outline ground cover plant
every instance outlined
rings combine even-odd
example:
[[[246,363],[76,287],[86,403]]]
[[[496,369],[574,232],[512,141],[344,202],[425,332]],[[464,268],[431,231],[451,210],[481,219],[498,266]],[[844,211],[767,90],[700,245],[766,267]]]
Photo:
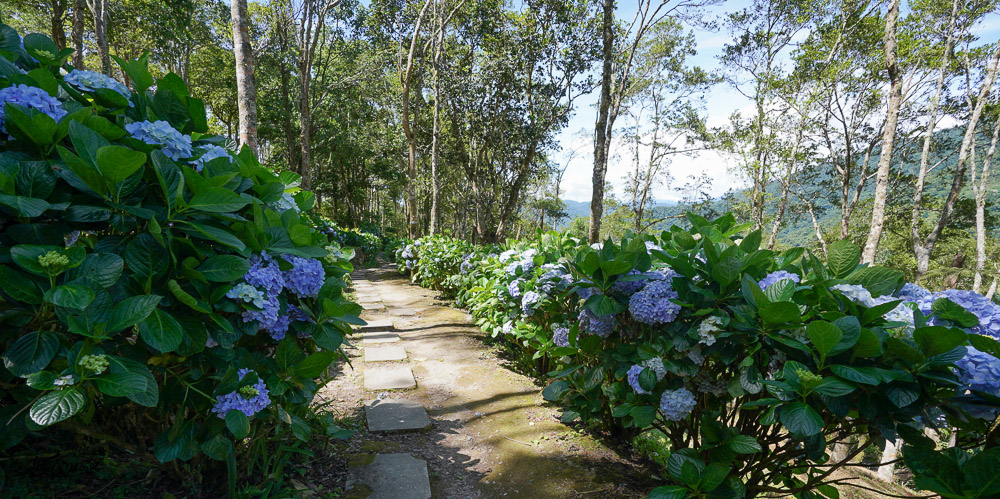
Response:
[[[130,85],[67,65],[70,49],[59,50],[49,38],[35,34],[21,39],[13,29],[0,24],[0,348],[5,366],[0,371],[0,446],[3,452],[30,458],[30,448],[53,431],[84,434],[114,444],[151,463],[188,462],[188,470],[205,472],[206,486],[218,485],[233,494],[238,487],[280,487],[281,466],[317,426],[310,405],[317,390],[327,379],[327,368],[340,356],[343,339],[361,308],[343,297],[344,275],[352,270],[348,255],[300,213],[314,205],[313,194],[298,188],[298,175],[264,169],[248,148],[231,152],[222,137],[207,134],[205,107],[174,73],[153,79],[143,58],[117,61]],[[331,433],[344,436],[336,425],[325,425]]]
[[[460,303],[471,310],[483,329],[502,339],[550,379],[543,396],[564,406],[563,421],[579,420],[627,436],[656,432],[669,444],[662,474],[669,484],[652,491],[651,497],[753,497],[763,494],[839,497],[835,486],[848,480],[835,473],[869,448],[902,439],[904,459],[915,475],[914,486],[950,497],[986,497],[1000,493],[993,476],[999,467],[996,426],[1000,397],[999,306],[974,292],[950,290],[934,293],[904,281],[900,271],[860,264],[860,250],[847,240],[832,244],[825,262],[800,247],[778,252],[761,248],[761,235],[727,215],[713,221],[689,214],[690,230],[675,227],[657,236],[632,236],[591,246],[552,232],[531,243],[520,242],[498,253],[473,249],[460,261],[453,256],[464,244],[425,238],[402,250],[400,257],[414,277],[436,275],[462,261],[458,274],[433,281],[454,283]],[[937,431],[956,432],[957,446],[946,448],[933,436]]]

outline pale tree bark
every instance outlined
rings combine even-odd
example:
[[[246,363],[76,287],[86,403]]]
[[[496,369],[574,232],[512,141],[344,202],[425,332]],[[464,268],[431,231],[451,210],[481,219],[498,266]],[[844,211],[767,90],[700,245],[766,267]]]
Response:
[[[996,152],[997,144],[1000,137],[1000,116],[995,123],[990,146],[984,158],[978,181],[976,177],[977,169],[974,161],[971,170],[976,209],[975,219],[976,227],[976,245],[977,255],[973,287],[973,291],[977,293],[981,292],[983,278],[982,274],[986,263],[986,240],[985,211],[986,195],[988,191],[988,183],[991,172],[991,164]]]
[[[602,66],[602,74],[600,98],[594,140],[594,165],[592,179],[592,197],[590,209],[589,236],[589,243],[599,242],[601,221],[603,214],[604,187],[607,167],[607,143],[610,142],[613,122],[609,117],[609,113],[611,106],[611,94],[612,66],[614,55],[614,20],[615,0],[604,0],[603,5]]]
[[[989,94],[997,78],[998,66],[1000,66],[1000,44],[997,44],[991,58],[987,72],[974,103],[969,99],[972,109],[960,147],[958,157],[953,174],[952,184],[940,212],[937,222],[931,231],[920,244],[919,240],[914,246],[917,262],[916,272],[918,277],[927,271],[932,253],[937,240],[946,226],[951,216],[964,184],[965,178],[965,171],[968,166],[971,151],[975,140],[977,125],[987,103]]]
[[[807,113],[803,112],[796,133],[790,155],[786,163],[786,169],[781,181],[782,188],[781,195],[777,211],[767,245],[768,250],[773,250],[776,243],[778,233],[784,218],[787,207],[787,203],[795,169],[794,168],[798,151],[804,131]]]
[[[402,87],[402,124],[408,147],[408,174],[407,195],[408,217],[408,234],[411,239],[416,239],[418,225],[415,187],[416,181],[416,140],[411,128],[410,119],[410,91],[415,53],[418,42],[421,25],[432,0],[426,0],[418,15],[412,35],[406,61],[406,66],[401,79]]]
[[[84,69],[84,50],[85,8],[86,10],[85,0],[73,0],[72,13],[71,39],[73,43],[74,53],[72,57],[73,66],[78,69]]]
[[[300,152],[299,167],[299,173],[301,177],[301,188],[309,190],[312,185],[313,176],[311,160],[311,129],[312,103],[310,92],[311,88],[312,68],[318,46],[323,42],[322,36],[325,32],[325,19],[329,10],[338,5],[341,0],[302,0],[301,5],[301,10],[298,29],[296,33],[298,49],[297,69],[299,76],[299,95],[298,103],[300,118],[299,148]]]
[[[430,235],[435,235],[438,227],[439,209],[439,174],[438,170],[439,140],[440,90],[439,74],[440,70],[439,66],[443,43],[444,27],[438,0],[435,0],[435,16],[437,20],[437,36],[434,49],[433,62],[433,93],[434,97],[431,154],[431,199],[429,230]]]
[[[236,65],[236,74],[238,97],[239,135],[239,145],[249,147],[256,156],[258,151],[257,136],[257,126],[256,85],[254,71],[254,56],[248,28],[247,0],[231,0],[231,14],[234,52]]]
[[[888,191],[889,176],[893,152],[893,148],[899,112],[902,100],[902,80],[897,55],[897,39],[896,32],[900,7],[900,0],[890,0],[886,21],[884,44],[887,71],[890,85],[887,114],[878,165],[870,231],[862,255],[863,263],[874,263],[884,225],[885,213]]]
[[[100,62],[100,71],[106,75],[111,76],[111,62],[108,42],[107,31],[109,14],[108,9],[107,0],[86,0],[89,8],[93,15],[95,35],[98,48],[98,54]]]

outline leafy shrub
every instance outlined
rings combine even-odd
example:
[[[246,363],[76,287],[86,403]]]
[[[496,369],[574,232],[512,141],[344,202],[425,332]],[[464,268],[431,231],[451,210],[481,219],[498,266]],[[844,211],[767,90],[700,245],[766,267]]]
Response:
[[[829,475],[866,448],[901,438],[927,473],[956,456],[935,451],[935,443],[920,430],[946,425],[957,429],[963,447],[982,446],[1000,408],[1000,380],[988,375],[1000,368],[1000,344],[993,324],[1000,319],[1000,307],[973,293],[952,291],[933,293],[902,281],[902,275],[894,270],[858,264],[860,251],[846,240],[833,244],[826,263],[800,247],[778,253],[760,248],[760,231],[749,233],[729,215],[712,222],[690,214],[691,230],[673,228],[657,237],[627,235],[623,240],[590,246],[551,232],[535,243],[520,243],[498,255],[488,255],[472,262],[476,269],[464,269],[459,300],[473,312],[483,329],[506,339],[552,379],[542,395],[564,405],[563,421],[579,420],[627,435],[655,432],[671,444],[664,475],[673,483],[655,490],[655,497],[684,497],[693,493],[742,498],[772,493],[837,496]],[[434,262],[433,245],[422,244],[413,272],[419,276],[423,262]],[[861,441],[861,445],[839,454],[832,452],[835,443]],[[974,463],[991,463],[992,451]],[[916,485],[932,488],[927,478]]]
[[[224,138],[207,134],[204,106],[174,73],[153,80],[144,59],[118,62],[132,89],[100,75],[63,72],[68,54],[43,35],[26,35],[23,50],[16,32],[0,24],[0,105],[4,133],[0,134],[0,342],[5,367],[0,372],[0,417],[3,421],[2,446],[8,448],[50,425],[104,436],[160,461],[203,459],[228,460],[232,471],[237,458],[286,433],[304,441],[310,438],[309,405],[341,349],[342,338],[358,320],[359,307],[342,298],[343,276],[353,268],[326,236],[312,229],[299,212],[311,208],[314,195],[298,189],[295,174],[276,175],[259,164],[248,148],[234,154],[223,148]]]

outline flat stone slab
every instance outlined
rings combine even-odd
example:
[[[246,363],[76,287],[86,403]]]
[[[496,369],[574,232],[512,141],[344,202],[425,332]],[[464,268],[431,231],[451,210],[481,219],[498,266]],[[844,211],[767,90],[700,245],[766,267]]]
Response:
[[[378,346],[376,347],[366,347],[364,350],[364,362],[398,361],[407,359],[407,354],[404,348],[400,346]]]
[[[362,302],[360,304],[364,310],[381,310],[385,309],[384,303],[379,302]]]
[[[409,367],[403,366],[397,367],[378,367],[365,369],[363,374],[364,378],[364,388],[373,391],[393,389],[416,388],[416,383],[412,371]]]
[[[429,499],[431,495],[427,465],[425,461],[415,458],[411,454],[377,454],[371,462],[366,465],[350,467],[346,485],[348,490],[357,485],[366,485],[372,490],[367,499]]]
[[[423,406],[414,401],[398,399],[376,399],[365,402],[365,411],[368,428],[370,432],[400,432],[426,429],[430,426],[431,422]]]
[[[392,314],[399,316],[412,316],[416,315],[416,311],[412,309],[406,308],[393,308],[391,311]]]
[[[392,321],[387,319],[379,319],[375,320],[369,320],[366,325],[359,326],[359,329],[363,332],[372,332],[379,331],[392,330],[394,326]]]
[[[400,342],[400,338],[397,334],[389,332],[367,332],[362,334],[362,342],[365,344],[379,344]]]

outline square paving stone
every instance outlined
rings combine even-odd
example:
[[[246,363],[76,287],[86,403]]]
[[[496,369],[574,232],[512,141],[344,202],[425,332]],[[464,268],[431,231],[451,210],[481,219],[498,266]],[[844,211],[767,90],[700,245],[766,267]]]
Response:
[[[348,490],[357,485],[362,484],[367,486],[372,490],[367,499],[429,499],[431,495],[427,465],[425,461],[415,458],[409,454],[377,454],[371,462],[364,466],[350,466],[346,486]]]
[[[431,422],[423,406],[414,401],[398,399],[380,399],[365,401],[365,410],[368,429],[372,432],[396,432],[420,430],[430,427]]]
[[[366,325],[359,326],[359,329],[363,332],[370,332],[379,331],[392,330],[394,326],[392,321],[387,319],[379,319],[375,320],[369,320]]]
[[[380,346],[376,347],[365,347],[364,358],[365,362],[401,361],[407,359],[407,354],[404,348],[400,346]]]
[[[379,302],[362,302],[360,304],[364,310],[383,310],[385,307],[383,303]]]
[[[413,388],[417,386],[410,367],[400,366],[398,367],[378,367],[365,369],[364,374],[364,388],[373,391],[393,389]]]
[[[362,334],[362,342],[367,345],[370,344],[379,344],[400,342],[400,338],[397,334],[389,332],[366,332]]]
[[[416,315],[416,311],[412,309],[406,308],[395,308],[391,311],[393,315],[402,316],[412,316]]]

